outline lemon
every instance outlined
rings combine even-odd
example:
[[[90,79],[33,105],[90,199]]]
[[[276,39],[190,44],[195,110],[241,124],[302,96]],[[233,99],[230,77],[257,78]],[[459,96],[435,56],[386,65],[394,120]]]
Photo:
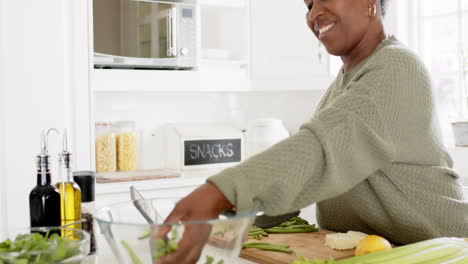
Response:
[[[392,247],[388,240],[380,236],[376,235],[369,235],[361,240],[356,247],[355,252],[355,256],[361,256],[370,253],[392,249]]]

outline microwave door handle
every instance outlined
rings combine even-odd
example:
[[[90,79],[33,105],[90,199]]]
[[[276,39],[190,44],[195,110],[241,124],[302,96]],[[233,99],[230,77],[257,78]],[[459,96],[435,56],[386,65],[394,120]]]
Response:
[[[168,57],[178,56],[177,55],[177,31],[176,33],[177,25],[176,8],[172,8],[168,10],[167,25],[167,30],[168,34],[167,38],[168,48],[167,53]]]
[[[172,53],[171,51],[172,47],[172,32],[171,25],[172,27],[171,18],[171,10],[167,10],[166,23],[166,30],[167,34],[166,38],[167,46],[167,50],[166,52],[168,57],[171,57]]]
[[[172,52],[173,50],[173,56],[177,56],[178,54],[178,20],[179,20],[177,11],[177,7],[173,7],[172,10],[172,43],[173,47]]]

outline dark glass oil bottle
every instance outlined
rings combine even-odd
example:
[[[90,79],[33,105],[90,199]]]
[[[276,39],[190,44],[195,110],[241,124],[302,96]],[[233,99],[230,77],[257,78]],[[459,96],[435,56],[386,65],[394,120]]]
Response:
[[[50,157],[47,152],[45,135],[43,131],[41,141],[41,154],[37,156],[37,185],[32,190],[29,195],[30,213],[30,223],[31,227],[48,226],[61,226],[60,201],[60,194],[57,188],[51,184],[51,178],[49,162]]]

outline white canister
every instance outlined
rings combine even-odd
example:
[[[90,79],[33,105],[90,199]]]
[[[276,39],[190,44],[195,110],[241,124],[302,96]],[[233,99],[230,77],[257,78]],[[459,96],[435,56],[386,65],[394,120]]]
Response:
[[[285,127],[280,119],[270,118],[264,118],[260,119],[257,119],[250,123],[247,132],[247,139],[249,148],[248,150],[249,156],[252,156],[267,149],[276,143],[288,137],[289,133]]]

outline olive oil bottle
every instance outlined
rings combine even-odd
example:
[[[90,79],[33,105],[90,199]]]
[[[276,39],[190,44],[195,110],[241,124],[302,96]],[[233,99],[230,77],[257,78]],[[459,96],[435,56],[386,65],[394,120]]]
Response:
[[[31,227],[54,226],[61,226],[61,216],[60,195],[58,190],[55,186],[51,184],[50,161],[50,156],[48,153],[46,137],[44,131],[42,131],[41,138],[41,152],[37,157],[37,184],[31,191],[29,196],[30,218],[30,223]]]
[[[59,155],[59,181],[56,185],[59,191],[60,195],[61,222],[62,226],[67,225],[67,227],[72,228],[81,229],[81,213],[81,191],[78,185],[74,182],[71,165],[71,154],[68,150],[67,141],[67,134],[65,129],[63,136],[63,151]],[[67,231],[62,231],[62,237],[69,237],[74,232],[67,233]]]

